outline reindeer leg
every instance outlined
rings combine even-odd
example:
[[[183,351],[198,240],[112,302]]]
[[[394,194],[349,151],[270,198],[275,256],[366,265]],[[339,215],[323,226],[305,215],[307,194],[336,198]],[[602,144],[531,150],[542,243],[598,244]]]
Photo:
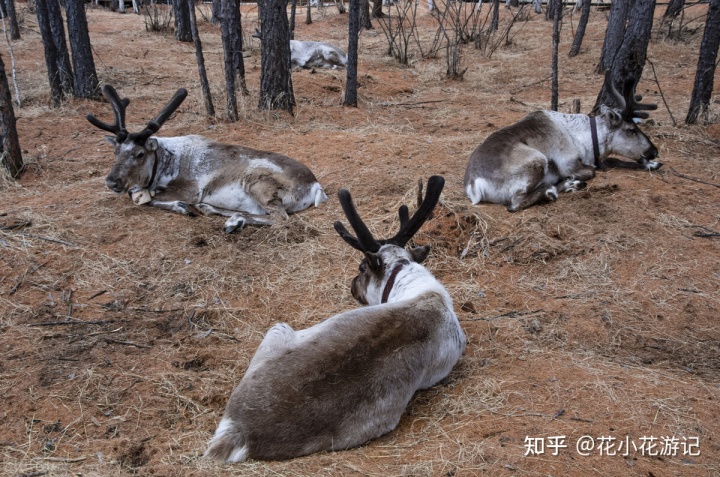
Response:
[[[189,216],[195,216],[201,213],[193,204],[189,204],[185,202],[181,201],[169,201],[153,200],[148,203],[148,205],[162,209],[167,210]]]
[[[561,180],[558,184],[558,192],[574,192],[587,188],[587,181],[591,179],[595,176],[595,172],[594,167],[582,165],[577,168],[571,175]]]
[[[542,200],[546,199],[554,202],[558,197],[558,192],[557,187],[553,184],[557,181],[558,173],[555,163],[542,156],[526,164],[520,174],[529,178],[526,188],[515,193],[511,198],[510,203],[507,208],[509,212],[514,212],[529,207]]]
[[[266,215],[262,215],[250,214],[242,212],[236,212],[227,220],[223,228],[224,232],[229,233],[239,232],[246,225],[272,225],[274,222],[270,216]]]

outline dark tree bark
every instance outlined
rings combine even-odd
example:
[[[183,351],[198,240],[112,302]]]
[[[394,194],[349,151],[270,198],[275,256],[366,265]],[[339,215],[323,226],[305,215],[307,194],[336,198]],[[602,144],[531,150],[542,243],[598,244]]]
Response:
[[[305,23],[307,24],[311,24],[312,22],[311,13],[311,9],[310,0],[307,0],[306,7],[306,18]]]
[[[490,26],[489,31],[497,31],[499,27],[499,0],[493,0],[492,5],[492,17]]]
[[[297,0],[291,0],[291,11],[290,15],[289,24],[290,40],[294,39],[294,34],[296,18],[296,12]]]
[[[190,25],[191,31],[193,38],[198,66],[198,70],[201,83],[201,87],[207,115],[210,117],[215,117],[215,112],[208,80],[207,78],[201,41],[199,35],[196,22],[196,18],[193,0],[187,0],[188,5],[189,3]]]
[[[59,106],[62,96],[62,88],[58,66],[58,55],[49,21],[47,7],[47,0],[36,0],[36,12],[38,19],[38,24],[44,48],[46,66],[51,93],[51,103],[53,107]]]
[[[360,8],[360,12],[359,23],[361,27],[367,30],[372,30],[374,28],[371,22],[370,4],[370,0],[361,0]]]
[[[554,11],[555,4],[557,0],[547,0],[546,7],[546,12],[545,14],[546,20],[552,20],[554,17]]]
[[[581,9],[581,13],[577,29],[574,37],[572,46],[568,56],[572,57],[576,56],[580,51],[586,28],[589,18],[591,4],[591,0],[584,0]]]
[[[291,73],[291,63],[289,29],[287,14],[287,6],[288,0],[260,0],[259,5],[259,10],[261,26],[261,64],[259,109],[278,110],[287,110],[292,116],[295,103]]]
[[[7,18],[9,25],[10,33],[10,37],[12,41],[19,40],[21,37],[17,17],[14,0],[5,0],[5,15]]]
[[[624,80],[631,77],[638,80],[641,78],[647,54],[647,49],[651,34],[655,2],[651,0],[636,0],[628,14],[628,24],[619,49],[613,60],[611,67],[613,83],[618,91],[622,91]],[[615,103],[613,96],[607,92],[604,84],[594,106],[595,111],[602,104],[611,105]]]
[[[360,4],[361,0],[350,0],[349,11],[349,36],[347,56],[346,79],[346,92],[344,102],[344,106],[348,106],[357,107],[357,72],[358,50],[358,42],[360,19]]]
[[[211,23],[216,24],[221,21],[222,11],[222,0],[212,0],[211,15]]]
[[[12,178],[18,178],[22,172],[23,162],[16,127],[16,121],[12,104],[11,95],[7,77],[2,57],[0,55],[0,156],[1,158],[0,163]]]
[[[237,30],[233,22],[236,17],[234,13],[236,5],[236,0],[222,0],[221,28],[225,67],[226,91],[227,100],[226,105],[228,120],[232,122],[238,121],[235,79],[237,69],[235,57],[237,46],[233,35]]]
[[[89,35],[87,19],[84,8],[84,0],[66,0],[66,11],[70,42],[72,50],[72,55],[74,70],[74,96],[81,98],[96,98],[100,96],[99,83],[95,67]]]
[[[173,0],[173,8],[175,16],[175,36],[178,41],[185,42],[191,42],[193,41],[190,23],[190,14],[188,4],[185,0]]]
[[[720,42],[720,0],[710,0],[705,28],[701,45],[695,80],[688,113],[686,120],[686,124],[694,124],[703,116],[707,121],[707,109],[709,105],[714,85],[714,77],[716,66],[716,59]]]
[[[665,11],[663,15],[663,21],[671,20],[677,17],[680,13],[684,7],[685,1],[683,0],[670,0]]]
[[[375,18],[383,18],[385,15],[383,11],[382,10],[382,0],[373,0],[372,16]]]
[[[59,0],[46,0],[47,12],[53,39],[57,53],[58,69],[62,89],[64,95],[69,95],[74,91],[72,66],[66,41],[65,30]]]
[[[551,65],[552,75],[551,108],[554,112],[558,110],[558,98],[559,94],[558,87],[558,54],[562,16],[562,1],[556,0],[552,3],[553,33],[552,38],[553,44]]]
[[[611,7],[605,37],[600,57],[596,71],[599,73],[603,73],[612,66],[613,60],[622,42],[625,31],[628,12],[632,0],[612,0]]]

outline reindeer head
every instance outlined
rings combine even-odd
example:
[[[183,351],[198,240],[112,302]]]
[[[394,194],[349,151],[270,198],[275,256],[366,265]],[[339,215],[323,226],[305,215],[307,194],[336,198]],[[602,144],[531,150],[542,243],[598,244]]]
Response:
[[[112,106],[115,117],[115,124],[104,123],[91,114],[86,115],[89,122],[100,129],[114,134],[116,136],[105,136],[106,141],[115,148],[115,164],[106,178],[107,187],[118,193],[126,192],[131,188],[147,188],[152,181],[157,165],[157,161],[155,156],[158,146],[157,139],[150,137],[156,133],[183,101],[187,95],[187,91],[183,88],[178,89],[173,97],[154,120],[150,121],[140,133],[128,133],[125,127],[125,109],[131,101],[126,98],[121,100],[113,87],[105,84],[102,91]]]
[[[429,246],[413,247],[409,250],[404,249],[406,245],[429,217],[438,201],[444,185],[444,178],[440,176],[432,176],[428,181],[426,196],[412,217],[409,217],[408,207],[404,205],[399,208],[400,230],[393,238],[382,240],[376,240],[362,220],[356,210],[349,191],[342,189],[338,192],[339,199],[346,216],[357,237],[351,235],[340,221],[335,222],[334,227],[341,237],[354,248],[364,253],[365,257],[359,265],[359,274],[353,279],[351,290],[353,297],[362,304],[378,304],[386,302],[396,275],[403,266],[423,263],[430,250]],[[418,193],[420,199],[422,192]]]
[[[643,104],[636,102],[643,98],[639,95],[635,95],[635,88],[637,84],[637,80],[631,77],[626,79],[623,85],[623,94],[619,93],[614,86],[610,69],[606,73],[605,84],[608,91],[618,104],[618,108],[614,109],[604,105],[600,105],[600,115],[605,118],[609,129],[606,147],[610,152],[634,159],[641,164],[645,164],[658,156],[658,150],[650,140],[640,129],[635,120],[648,118],[649,114],[645,111],[658,109],[656,104]]]

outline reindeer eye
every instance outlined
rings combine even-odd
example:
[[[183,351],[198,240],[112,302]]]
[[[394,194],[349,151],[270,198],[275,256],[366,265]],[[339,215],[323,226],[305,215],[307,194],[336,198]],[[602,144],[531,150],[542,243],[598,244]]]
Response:
[[[143,151],[139,151],[137,155],[138,160],[139,159],[143,159],[145,156],[145,152]]]
[[[359,265],[359,271],[362,275],[363,274],[367,271],[367,264],[366,260],[362,260]]]

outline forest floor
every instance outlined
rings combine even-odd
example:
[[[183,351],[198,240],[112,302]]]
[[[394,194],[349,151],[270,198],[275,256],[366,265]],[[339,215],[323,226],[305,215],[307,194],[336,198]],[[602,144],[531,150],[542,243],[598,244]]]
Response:
[[[100,131],[84,120],[88,112],[110,121],[112,109],[104,102],[70,99],[50,109],[43,50],[34,13],[21,3],[22,39],[12,44],[23,105],[15,110],[27,171],[18,182],[1,183],[0,226],[31,224],[0,233],[0,474],[11,476],[236,475],[591,476],[719,476],[720,464],[720,127],[683,125],[693,83],[706,6],[688,7],[680,40],[661,35],[659,11],[646,67],[637,91],[660,106],[644,129],[659,149],[663,167],[655,172],[611,170],[599,173],[586,190],[512,214],[498,204],[471,205],[461,185],[470,153],[492,132],[550,104],[551,23],[541,15],[523,13],[510,30],[509,45],[501,39],[517,10],[502,9],[500,31],[485,41],[483,50],[466,44],[461,51],[462,80],[447,80],[444,49],[434,58],[422,58],[416,43],[410,45],[411,63],[404,67],[387,55],[387,42],[379,26],[360,35],[359,108],[343,107],[345,71],[295,70],[296,115],[257,111],[260,59],[258,43],[248,37],[245,61],[250,97],[240,97],[240,122],[224,121],[224,70],[219,28],[208,22],[209,5],[201,5],[200,30],[218,118],[204,114],[193,46],[145,29],[149,17],[94,9],[87,11],[98,76],[132,101],[127,110],[129,130],[141,129],[181,86],[191,93],[159,135],[202,134],[213,139],[286,154],[310,166],[331,200],[270,227],[247,227],[238,234],[224,235],[221,217],[188,217],[133,204],[127,196],[114,194],[103,184],[114,158]],[[300,330],[355,306],[348,287],[361,257],[338,237],[331,224],[344,217],[335,195],[340,188],[350,189],[360,212],[378,237],[395,232],[397,206],[414,201],[418,179],[437,174],[447,178],[441,206],[415,239],[434,246],[426,265],[452,295],[469,346],[447,381],[414,397],[396,430],[359,448],[278,462],[214,463],[200,458],[229,397],[267,329],[281,320]],[[593,9],[580,56],[567,58],[578,16],[566,17],[560,44],[560,111],[568,112],[576,98],[589,113],[604,78],[594,73],[607,23],[607,11]],[[324,40],[346,49],[347,16],[328,6],[307,25],[299,11],[296,39]],[[421,3],[417,16],[421,47],[428,52],[437,24]],[[243,6],[243,31],[254,31],[257,9]],[[9,48],[3,41],[0,51],[9,70]],[[717,95],[710,108],[714,118],[719,110]]]

